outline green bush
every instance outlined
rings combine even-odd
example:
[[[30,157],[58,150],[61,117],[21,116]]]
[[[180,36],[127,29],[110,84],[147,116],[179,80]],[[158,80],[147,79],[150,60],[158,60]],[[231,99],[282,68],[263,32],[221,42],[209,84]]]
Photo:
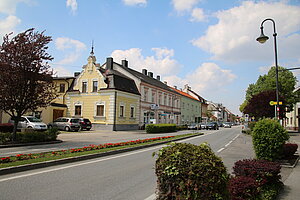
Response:
[[[160,133],[175,132],[176,130],[176,124],[147,124],[146,127],[146,132],[149,133]]]
[[[0,132],[0,144],[6,144],[10,142],[12,137],[12,134],[8,132],[6,132],[4,133]]]
[[[266,118],[257,122],[252,132],[253,144],[256,155],[257,158],[260,159],[274,161],[280,158],[282,154],[283,146],[285,143],[289,138],[289,136],[286,130],[282,127],[278,121],[272,119]]]
[[[21,143],[39,142],[51,141],[55,141],[56,140],[59,133],[59,131],[55,128],[51,128],[53,129],[49,129],[46,131],[41,131],[27,130],[23,132],[18,132],[17,135],[17,141]]]
[[[256,123],[255,121],[250,121],[252,122],[248,122],[248,127],[252,132],[254,128]]]
[[[176,130],[180,131],[181,130],[187,130],[187,125],[182,125],[180,126],[176,126]]]
[[[171,145],[163,148],[159,151],[155,166],[155,172],[157,176],[157,200],[185,199],[194,200],[198,199],[205,200],[225,200],[229,199],[229,193],[227,188],[229,177],[225,167],[220,158],[215,155],[207,144],[202,144],[199,146],[191,144],[179,143],[172,143]]]

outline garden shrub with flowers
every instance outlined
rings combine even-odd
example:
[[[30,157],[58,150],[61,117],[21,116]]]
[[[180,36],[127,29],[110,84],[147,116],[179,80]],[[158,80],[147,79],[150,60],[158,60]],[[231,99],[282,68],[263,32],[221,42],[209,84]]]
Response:
[[[3,167],[1,164],[8,163],[16,162],[19,161],[35,159],[44,158],[53,158],[63,156],[69,154],[73,154],[71,155],[81,152],[89,152],[93,153],[93,151],[112,148],[117,147],[134,145],[138,144],[154,142],[155,141],[164,140],[172,138],[174,138],[174,136],[166,136],[162,137],[158,137],[154,138],[142,139],[134,140],[125,142],[113,143],[108,143],[96,145],[91,145],[80,148],[74,148],[66,150],[55,151],[42,153],[32,154],[18,154],[14,156],[6,157],[1,157],[0,160],[0,168]]]

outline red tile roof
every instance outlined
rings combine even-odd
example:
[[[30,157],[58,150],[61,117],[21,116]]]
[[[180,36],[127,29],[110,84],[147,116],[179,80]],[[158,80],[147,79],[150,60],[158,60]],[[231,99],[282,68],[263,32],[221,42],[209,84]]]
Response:
[[[192,99],[195,100],[199,101],[200,100],[190,95],[189,94],[182,91],[174,88],[172,87],[170,87],[171,89],[182,95]]]

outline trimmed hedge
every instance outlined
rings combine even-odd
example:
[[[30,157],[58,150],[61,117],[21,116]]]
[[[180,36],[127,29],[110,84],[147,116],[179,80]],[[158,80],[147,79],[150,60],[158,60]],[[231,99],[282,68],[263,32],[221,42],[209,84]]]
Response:
[[[9,123],[4,123],[0,124],[0,133],[8,133],[6,132],[11,133],[13,132],[13,124]]]
[[[55,141],[56,140],[59,133],[60,133],[57,128],[53,128],[45,131],[35,131],[31,129],[29,129],[23,132],[17,132],[17,142],[22,143],[41,142],[51,141]],[[0,144],[6,144],[11,142],[11,133],[0,133]]]
[[[176,132],[176,124],[147,124],[146,127],[146,132],[149,133],[161,133]]]
[[[238,176],[230,179],[229,184],[229,189],[231,196],[231,200],[249,200],[253,199],[254,200],[259,195],[258,184],[254,178],[245,176]]]
[[[283,145],[283,150],[282,154],[283,158],[288,158],[294,155],[296,152],[298,148],[298,145],[297,144],[287,143]]]
[[[233,168],[234,172],[233,172],[236,176],[231,179],[229,185],[229,189],[232,200],[272,200],[276,199],[279,193],[283,186],[282,182],[280,180],[281,176],[280,175],[280,171],[281,167],[279,163],[263,160],[254,160],[247,159],[241,160],[236,162]]]
[[[283,148],[284,143],[289,139],[289,136],[286,130],[282,127],[278,121],[272,119],[266,118],[256,122],[256,123],[254,128],[252,132],[253,144],[256,155],[258,159],[274,161],[280,158],[282,154]]]
[[[191,144],[181,143],[172,143],[171,145],[163,148],[159,151],[155,166],[155,172],[157,176],[157,200],[185,199],[194,200],[209,200],[213,199],[224,200],[229,200],[228,184],[229,176],[221,159],[215,155],[207,144],[202,144],[199,146]]]
[[[260,186],[266,184],[270,184],[279,183],[281,178],[280,173],[281,167],[279,163],[269,161],[265,160],[245,159],[244,160],[240,160],[236,162],[233,168],[233,173],[237,176],[245,176],[254,178]]]

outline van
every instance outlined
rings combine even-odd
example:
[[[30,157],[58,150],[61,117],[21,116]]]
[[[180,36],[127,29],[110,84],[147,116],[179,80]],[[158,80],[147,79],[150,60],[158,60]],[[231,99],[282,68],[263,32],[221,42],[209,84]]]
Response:
[[[17,129],[19,130],[23,128],[31,128],[35,130],[38,130],[43,131],[47,130],[47,125],[44,123],[39,119],[33,116],[21,116],[21,118],[19,122],[18,121]],[[9,122],[13,124],[14,122],[14,120],[10,119]]]

